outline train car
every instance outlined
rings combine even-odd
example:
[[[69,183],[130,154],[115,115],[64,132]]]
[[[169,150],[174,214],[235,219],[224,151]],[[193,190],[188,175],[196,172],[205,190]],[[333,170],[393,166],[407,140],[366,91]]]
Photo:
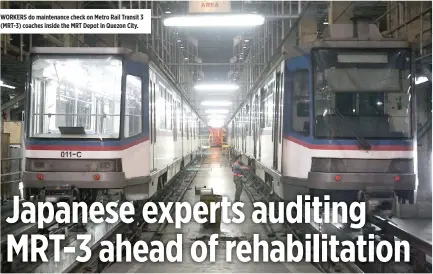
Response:
[[[285,200],[294,200],[298,194],[331,195],[331,199],[348,202],[359,201],[369,201],[370,209],[392,210],[397,198],[400,203],[414,203],[417,184],[416,167],[416,133],[414,119],[415,114],[413,56],[409,44],[405,41],[382,38],[376,26],[358,23],[356,28],[350,25],[330,25],[325,37],[310,44],[293,47],[274,67],[256,91],[245,102],[229,123],[229,140],[236,153],[243,155],[244,160],[255,166],[256,173],[266,183],[271,185],[275,193]]]
[[[33,48],[31,51],[30,74],[27,92],[26,119],[23,182],[27,198],[36,194],[41,200],[56,201],[64,199],[86,201],[93,201],[111,189],[121,190],[122,197],[132,201],[146,200],[163,187],[182,167],[190,162],[197,154],[198,144],[198,128],[202,121],[193,108],[156,65],[149,60],[147,55],[120,48]]]

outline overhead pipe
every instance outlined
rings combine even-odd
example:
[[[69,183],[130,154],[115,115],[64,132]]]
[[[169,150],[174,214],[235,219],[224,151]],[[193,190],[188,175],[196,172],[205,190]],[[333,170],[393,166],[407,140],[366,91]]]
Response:
[[[283,15],[285,14],[279,15],[266,15],[260,14],[266,19],[272,20],[285,19],[296,19],[300,16],[296,15],[289,15],[291,14]],[[151,19],[163,19],[171,17],[176,17],[181,16],[183,17],[188,16],[191,14],[181,14],[175,15],[171,14],[170,16],[151,16]],[[210,16],[206,14],[199,14],[201,15],[190,15],[192,16]],[[219,16],[216,14],[212,14],[212,16]],[[246,15],[244,14],[240,13],[243,15]]]

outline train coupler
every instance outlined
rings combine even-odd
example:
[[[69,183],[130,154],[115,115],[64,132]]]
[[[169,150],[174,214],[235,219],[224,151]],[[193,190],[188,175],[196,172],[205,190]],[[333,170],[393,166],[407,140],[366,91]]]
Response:
[[[366,206],[366,215],[369,216],[374,215],[378,215],[383,217],[388,218],[392,217],[395,211],[396,197],[394,191],[361,191],[358,195],[358,201],[365,202]]]

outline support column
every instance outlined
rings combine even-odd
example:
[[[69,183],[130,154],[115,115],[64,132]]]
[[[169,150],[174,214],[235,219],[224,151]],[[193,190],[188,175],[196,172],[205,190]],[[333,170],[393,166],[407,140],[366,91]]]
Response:
[[[317,18],[316,20],[317,14],[317,7],[313,2],[307,9],[301,19],[298,26],[298,30],[299,44],[303,44],[310,43],[315,41],[317,37]]]
[[[60,40],[63,44],[64,47],[78,47],[83,45],[80,41],[84,41],[84,35],[82,34],[60,34],[58,35],[52,35],[55,37]],[[67,1],[63,2],[53,2],[52,4],[52,8],[55,9],[81,9],[83,5],[83,3],[79,2],[72,2]]]
[[[350,1],[330,1],[329,5],[328,14],[328,20],[329,24],[335,24],[333,23],[342,24],[352,24],[351,18],[353,17],[353,10],[355,3]]]

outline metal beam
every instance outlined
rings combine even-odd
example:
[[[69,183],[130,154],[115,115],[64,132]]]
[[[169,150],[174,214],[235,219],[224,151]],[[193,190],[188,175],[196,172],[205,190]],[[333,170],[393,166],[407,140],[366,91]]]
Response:
[[[7,110],[11,108],[17,103],[25,99],[25,93],[23,93],[13,98],[12,99],[1,106],[1,111]]]
[[[287,19],[297,19],[298,17],[298,15],[268,15],[260,14],[267,20]],[[182,14],[174,15],[175,14],[170,14],[170,16],[151,16],[151,19],[165,19],[171,17],[186,17],[190,16],[193,17],[197,15]],[[202,16],[206,14],[201,14],[197,16]],[[219,16],[217,15],[213,14],[215,15],[213,16]],[[209,16],[208,14],[207,16]]]
[[[166,65],[192,66],[236,66],[251,65],[255,65],[260,66],[267,65],[264,63],[247,64],[243,63],[185,63],[181,64],[177,63],[166,63]]]

